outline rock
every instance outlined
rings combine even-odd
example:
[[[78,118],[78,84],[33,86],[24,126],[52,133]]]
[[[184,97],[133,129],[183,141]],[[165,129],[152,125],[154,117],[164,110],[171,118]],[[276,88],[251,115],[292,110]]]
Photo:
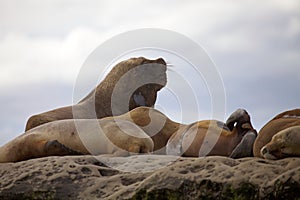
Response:
[[[272,161],[259,158],[252,158],[234,159],[216,156],[201,158],[184,158],[172,156],[148,155],[137,155],[129,157],[108,157],[102,156],[98,157],[88,156],[47,157],[15,163],[8,163],[0,164],[0,199],[116,199],[240,199],[300,199],[300,158],[287,158],[282,160]]]

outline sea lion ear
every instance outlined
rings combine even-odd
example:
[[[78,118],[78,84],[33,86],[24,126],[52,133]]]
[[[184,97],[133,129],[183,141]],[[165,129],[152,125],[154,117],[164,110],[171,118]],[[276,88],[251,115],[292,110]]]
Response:
[[[141,93],[140,91],[138,94],[134,94],[133,97],[134,100],[137,105],[142,106],[146,106],[146,103],[145,98]]]

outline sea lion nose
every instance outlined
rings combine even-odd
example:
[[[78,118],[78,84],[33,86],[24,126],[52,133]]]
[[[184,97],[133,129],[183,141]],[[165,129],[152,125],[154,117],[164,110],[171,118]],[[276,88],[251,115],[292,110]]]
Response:
[[[161,64],[166,65],[166,63],[163,58],[159,58],[156,60],[156,64],[157,63]]]

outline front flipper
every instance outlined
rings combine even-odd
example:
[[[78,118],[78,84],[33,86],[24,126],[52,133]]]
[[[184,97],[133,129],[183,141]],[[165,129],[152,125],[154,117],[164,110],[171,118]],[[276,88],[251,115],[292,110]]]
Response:
[[[240,143],[234,149],[229,157],[232,158],[236,158],[251,157],[253,154],[253,145],[257,135],[256,134],[256,133],[252,131],[248,131],[242,139]]]
[[[83,155],[83,154],[72,149],[62,144],[56,140],[53,140],[46,142],[44,146],[44,151],[47,156],[57,156],[74,155]]]

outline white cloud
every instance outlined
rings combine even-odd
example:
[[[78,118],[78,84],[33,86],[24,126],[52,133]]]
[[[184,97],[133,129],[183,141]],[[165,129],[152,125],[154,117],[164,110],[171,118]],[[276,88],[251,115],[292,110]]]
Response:
[[[78,28],[69,33],[68,36],[62,39],[58,38],[42,37],[34,38],[19,34],[10,34],[0,41],[0,64],[1,68],[0,81],[0,88],[9,85],[17,85],[21,83],[32,82],[45,82],[48,80],[56,81],[55,80],[70,82],[74,82],[74,81],[81,66],[89,54],[101,43],[100,34],[85,28]]]
[[[291,17],[289,21],[287,26],[288,26],[286,30],[286,35],[290,38],[296,37],[298,36],[299,38],[300,34],[300,20],[298,15],[298,18],[294,16],[292,17]]]
[[[8,92],[12,92],[21,85],[28,85],[32,84],[41,88],[48,87],[49,82],[64,82],[69,86],[74,83],[79,69],[89,54],[105,40],[122,32],[138,28],[152,27],[170,29],[186,35],[204,46],[221,71],[228,94],[228,109],[230,113],[240,106],[251,109],[252,118],[257,126],[261,127],[268,119],[282,110],[295,107],[296,103],[300,101],[300,96],[287,90],[296,91],[300,80],[299,72],[300,52],[299,46],[300,22],[300,2],[296,0],[276,0],[256,1],[250,0],[238,1],[234,0],[198,1],[197,0],[188,2],[171,0],[158,2],[140,0],[122,1],[104,1],[92,0],[87,2],[78,0],[46,0],[42,1],[30,0],[1,0],[0,5],[0,87],[1,95],[9,96]],[[49,91],[48,97],[39,102],[23,96],[41,96],[43,90],[38,89],[27,94],[26,91],[17,91],[22,93],[13,104],[9,102],[5,104],[7,112],[2,114],[2,120],[13,110],[17,111],[11,116],[18,115],[17,103],[27,112],[19,116],[27,116],[31,113],[53,108],[60,103],[54,105],[52,95],[57,88]],[[15,124],[23,124],[25,119],[14,118],[13,122],[0,122],[3,132],[0,138],[0,143],[6,131],[13,132]],[[64,102],[66,96],[58,95],[54,97],[58,102]],[[38,110],[32,110],[42,105],[48,105]],[[279,85],[278,80],[283,80]],[[28,108],[24,106],[30,104]]]

